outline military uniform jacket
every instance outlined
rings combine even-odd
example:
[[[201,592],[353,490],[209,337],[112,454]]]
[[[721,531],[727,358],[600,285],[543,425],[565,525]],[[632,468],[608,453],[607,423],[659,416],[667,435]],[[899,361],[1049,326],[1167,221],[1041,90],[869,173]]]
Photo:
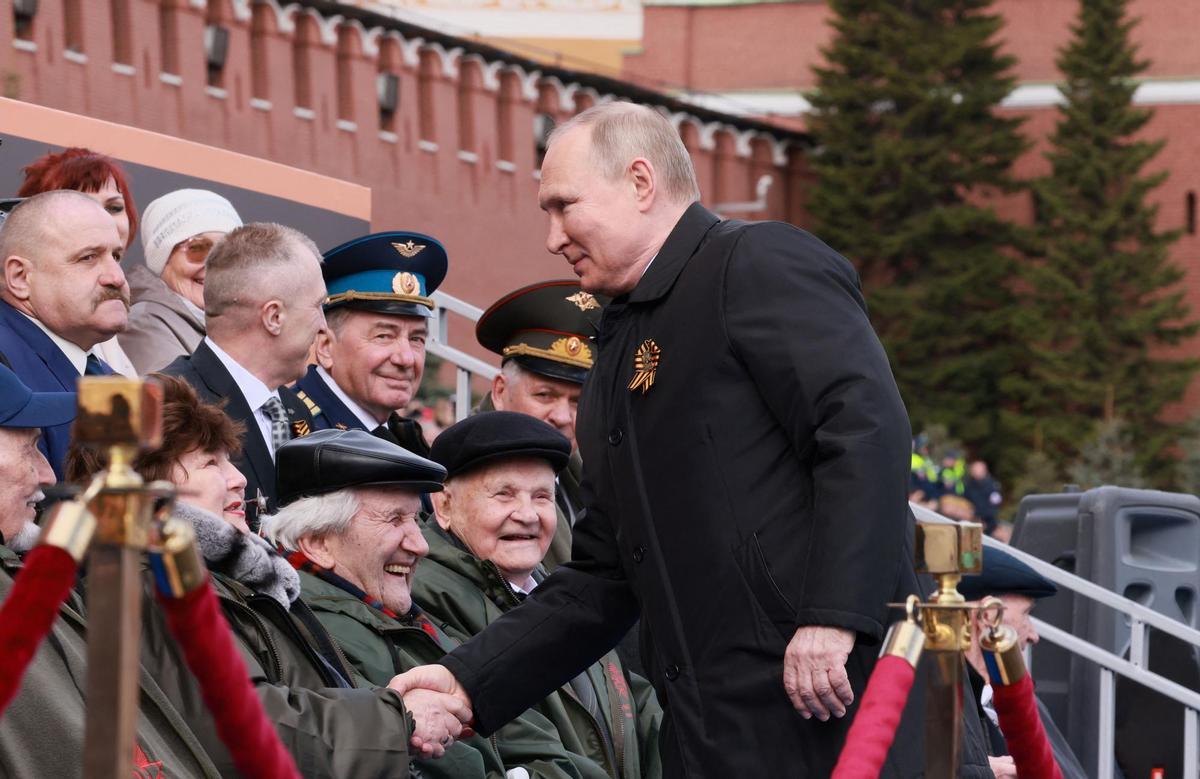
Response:
[[[609,652],[581,671],[581,678],[564,680],[559,689],[546,691],[541,699],[527,704],[552,722],[565,748],[578,757],[576,763],[583,776],[599,779],[656,779],[663,774],[657,748],[663,712],[646,680],[626,674],[616,652]],[[516,608],[521,601],[492,562],[476,559],[431,520],[424,531],[431,550],[414,577],[413,596],[424,612],[452,637],[465,641]],[[529,637],[540,642],[541,637],[535,630]],[[539,580],[543,574],[540,570],[534,574]],[[496,730],[489,722],[488,731]]]
[[[778,776],[823,777],[830,774],[852,718],[804,721],[793,709],[782,686],[782,661],[787,644],[800,625],[850,628],[859,639],[846,667],[859,701],[890,615],[885,605],[918,590],[912,567],[912,521],[906,500],[910,447],[910,427],[884,352],[871,327],[855,272],[846,260],[811,235],[787,224],[723,222],[696,203],[685,212],[634,290],[606,307],[598,338],[599,355],[583,390],[578,420],[587,515],[574,529],[573,560],[553,574],[520,608],[443,661],[470,692],[480,724],[490,728],[612,647],[641,613],[643,661],[666,712],[661,742],[665,774],[674,777]],[[906,714],[883,775],[913,777],[922,772],[921,722]],[[637,354],[654,373],[637,377]]]
[[[245,490],[247,509],[247,520],[255,529],[259,513],[273,513],[278,509],[274,460],[266,442],[260,433],[254,409],[250,409],[235,380],[206,342],[202,342],[191,355],[180,357],[163,369],[164,373],[182,378],[194,388],[202,400],[220,405],[229,416],[243,425],[242,450],[234,464],[248,480]],[[312,428],[312,420],[304,405],[288,387],[279,387],[278,393],[295,431],[306,432]],[[254,502],[259,490],[268,502],[264,512],[257,511]]]
[[[368,682],[383,687],[397,674],[418,666],[434,663],[460,643],[426,620],[423,628],[409,621],[395,619],[331,582],[302,571],[300,575],[303,597],[339,644],[354,667]],[[476,777],[503,779],[509,768],[524,767],[532,779],[570,779],[580,776],[550,722],[536,712],[528,711],[488,738],[478,735],[454,742],[441,759],[416,761],[422,776],[428,779],[469,779]]]

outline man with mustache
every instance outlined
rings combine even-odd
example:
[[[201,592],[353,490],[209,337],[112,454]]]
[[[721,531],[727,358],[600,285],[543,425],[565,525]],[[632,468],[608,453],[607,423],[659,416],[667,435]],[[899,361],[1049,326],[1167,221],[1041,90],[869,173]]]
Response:
[[[417,454],[428,455],[428,447],[418,422],[400,416],[419,388],[424,368],[428,323],[434,305],[429,296],[444,279],[447,267],[446,249],[434,238],[418,233],[390,231],[361,236],[325,253],[323,271],[328,295],[325,306],[328,328],[317,337],[315,353],[317,362],[297,384],[298,394],[312,415],[315,429],[360,429],[375,432]]]
[[[124,246],[112,217],[90,197],[75,191],[56,190],[29,197],[15,207],[0,229],[0,256],[3,278],[0,288],[0,351],[26,385],[35,391],[74,391],[79,375],[107,375],[113,372],[92,350],[128,327],[129,289],[120,264]],[[46,427],[39,445],[60,480],[69,437],[69,423]]]

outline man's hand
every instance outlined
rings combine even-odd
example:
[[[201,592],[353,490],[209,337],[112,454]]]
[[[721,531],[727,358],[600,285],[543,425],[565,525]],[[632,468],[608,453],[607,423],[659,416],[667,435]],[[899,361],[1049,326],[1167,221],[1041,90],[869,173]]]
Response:
[[[1018,775],[1015,767],[1014,759],[1010,756],[1002,756],[1000,757],[988,757],[989,764],[996,779],[1018,779]]]
[[[414,719],[414,728],[410,741],[413,748],[419,749],[423,757],[441,758],[446,749],[463,730],[465,723],[471,719],[470,709],[454,696],[422,689],[414,689],[403,696],[405,706]]]
[[[469,697],[450,671],[443,666],[435,664],[417,667],[394,677],[387,687],[402,695],[406,707],[413,715],[416,726],[410,742],[425,757],[440,757],[454,738],[461,734],[468,736],[473,735],[471,728],[463,727],[473,719]],[[425,722],[415,706],[425,712]]]
[[[831,714],[839,718],[845,715],[846,709],[855,699],[844,667],[854,644],[854,632],[847,629],[823,626],[805,626],[797,629],[785,652],[783,675],[785,689],[796,710],[807,720],[815,715],[822,721],[827,721]]]

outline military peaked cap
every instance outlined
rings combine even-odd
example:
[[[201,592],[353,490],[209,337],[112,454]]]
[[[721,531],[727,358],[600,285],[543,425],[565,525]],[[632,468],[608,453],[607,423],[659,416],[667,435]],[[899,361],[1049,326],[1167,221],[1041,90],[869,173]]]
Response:
[[[364,431],[328,429],[290,440],[278,449],[276,456],[276,474],[278,502],[282,506],[301,498],[314,496],[352,487],[395,487],[409,489],[415,492],[440,491],[447,472],[442,466]]]
[[[1038,599],[1054,595],[1057,591],[1057,585],[1005,551],[988,546],[983,549],[982,573],[977,575],[965,575],[958,586],[959,590],[967,600],[979,600],[989,595],[1016,594]]]
[[[448,261],[445,249],[440,242],[429,236],[412,232],[390,231],[361,236],[325,252],[322,270],[327,290],[326,311],[341,307],[398,315],[428,317],[435,304],[429,297],[445,279]]]
[[[583,291],[577,281],[561,280],[536,283],[507,294],[487,309],[477,323],[476,336],[481,345],[502,357],[504,361],[514,360],[525,369],[549,377],[582,384],[594,362],[594,345],[592,341],[598,327],[603,307],[609,300]]]
[[[483,465],[510,458],[538,458],[546,460],[556,473],[566,466],[572,448],[568,439],[548,424],[534,417],[519,413],[504,411],[491,411],[477,414],[458,422],[444,430],[432,444],[431,458],[445,467],[448,479]]]

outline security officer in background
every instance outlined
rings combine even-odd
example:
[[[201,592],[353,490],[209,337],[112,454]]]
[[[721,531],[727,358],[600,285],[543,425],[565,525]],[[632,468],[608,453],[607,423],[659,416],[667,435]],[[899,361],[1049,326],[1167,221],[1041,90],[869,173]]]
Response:
[[[425,362],[425,349],[429,331],[428,319],[435,306],[429,295],[443,282],[447,269],[447,253],[438,240],[419,233],[392,231],[361,236],[325,253],[323,269],[328,295],[325,306],[328,328],[318,336],[315,352],[317,362],[296,385],[297,393],[313,417],[315,429],[361,429],[371,431],[425,457],[429,448],[418,422],[400,415],[419,389]]]
[[[572,452],[567,466],[557,478],[558,528],[543,564],[549,572],[570,558],[572,528],[583,513],[581,490],[582,464],[575,438],[576,413],[581,388],[593,364],[594,348],[593,339],[607,298],[582,291],[577,280],[537,282],[503,296],[485,311],[476,325],[478,343],[502,357],[502,372],[495,377],[491,391],[481,403],[480,410],[502,410],[528,414],[551,424],[571,442]]]

